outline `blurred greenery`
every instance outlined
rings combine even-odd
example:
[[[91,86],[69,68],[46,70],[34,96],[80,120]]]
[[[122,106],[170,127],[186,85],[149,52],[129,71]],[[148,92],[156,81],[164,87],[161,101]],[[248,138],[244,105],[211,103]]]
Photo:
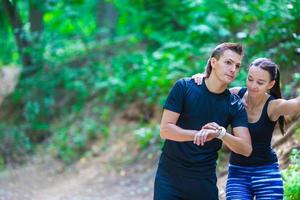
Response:
[[[293,149],[290,156],[291,163],[287,169],[283,170],[282,175],[283,175],[284,185],[284,191],[285,195],[284,199],[289,200],[296,200],[300,199],[300,151],[297,149]]]
[[[148,147],[151,143],[152,144],[158,143],[163,140],[160,140],[159,131],[159,125],[157,124],[151,124],[147,126],[145,126],[145,125],[140,128],[135,130],[134,132],[135,136],[136,134],[137,140],[142,149],[144,149]],[[161,145],[162,147],[162,144]]]
[[[292,79],[288,84],[284,85],[284,92],[286,96],[295,96],[300,94],[300,86],[299,88],[300,82],[300,73],[295,73],[292,75]]]
[[[89,152],[92,143],[97,140],[106,140],[110,133],[110,122],[133,102],[142,101],[145,106],[162,106],[170,88],[176,79],[203,71],[210,52],[216,44],[227,41],[242,43],[247,49],[241,73],[233,85],[244,85],[247,65],[250,61],[259,56],[269,57],[279,64],[282,71],[299,71],[300,55],[300,0],[257,0],[253,1],[243,0],[123,0],[69,0],[65,1],[51,0],[41,2],[36,0],[27,1],[3,0],[0,6],[0,34],[4,39],[0,41],[0,66],[19,66],[23,71],[15,91],[3,102],[4,113],[1,118],[0,129],[0,167],[9,162],[22,162],[26,155],[35,151],[37,145],[41,144],[53,155],[68,163],[72,163]],[[147,124],[147,120],[136,120],[142,127],[134,131],[138,143],[141,149],[145,149],[153,143],[160,147],[158,124]],[[284,91],[286,95],[293,95],[299,86],[299,73],[295,73],[292,79],[285,86]],[[20,17],[20,26],[16,27],[12,22],[5,2],[15,8]],[[142,113],[145,119],[153,112],[149,109]],[[17,36],[24,42],[20,45],[17,41]],[[299,95],[299,88],[295,93]],[[34,15],[40,13],[39,17]]]

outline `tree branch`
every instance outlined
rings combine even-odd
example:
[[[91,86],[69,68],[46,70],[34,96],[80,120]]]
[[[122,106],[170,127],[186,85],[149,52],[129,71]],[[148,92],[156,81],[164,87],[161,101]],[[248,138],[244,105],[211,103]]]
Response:
[[[289,138],[295,133],[296,129],[300,128],[300,117],[298,117],[298,119],[290,126],[286,132],[286,134],[280,139],[273,143],[272,148],[275,148],[286,142],[288,139]]]

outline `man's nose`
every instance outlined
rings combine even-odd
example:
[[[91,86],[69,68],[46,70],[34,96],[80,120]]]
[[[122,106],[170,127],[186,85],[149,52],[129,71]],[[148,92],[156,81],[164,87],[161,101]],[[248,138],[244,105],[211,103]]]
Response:
[[[232,65],[230,68],[230,72],[233,73],[235,73],[236,69],[237,70],[236,66]]]

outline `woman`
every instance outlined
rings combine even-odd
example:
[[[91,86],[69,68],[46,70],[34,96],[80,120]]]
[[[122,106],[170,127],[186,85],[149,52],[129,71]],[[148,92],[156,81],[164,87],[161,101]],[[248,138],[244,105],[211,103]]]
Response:
[[[278,66],[268,58],[259,58],[250,63],[247,80],[247,88],[238,87],[230,89],[231,92],[238,95],[242,99],[246,109],[248,117],[248,128],[251,136],[253,151],[249,158],[232,152],[230,158],[226,190],[226,200],[236,199],[251,200],[256,196],[256,200],[265,199],[283,199],[283,183],[280,171],[278,165],[278,159],[271,147],[272,134],[277,122],[283,135],[284,133],[284,116],[296,114],[300,112],[300,97],[288,100],[281,99],[280,80],[280,76]],[[201,84],[203,75],[197,75],[193,76],[196,83]],[[211,128],[218,128],[216,124],[210,124]]]

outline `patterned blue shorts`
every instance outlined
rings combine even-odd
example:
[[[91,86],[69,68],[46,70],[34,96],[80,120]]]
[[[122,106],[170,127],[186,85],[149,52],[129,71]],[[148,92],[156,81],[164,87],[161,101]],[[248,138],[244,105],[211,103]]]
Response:
[[[281,174],[277,163],[263,166],[253,167],[248,167],[232,165],[230,163],[229,168],[226,189],[226,200],[253,200],[254,197],[256,197],[256,200],[274,200],[283,199],[283,183]]]

